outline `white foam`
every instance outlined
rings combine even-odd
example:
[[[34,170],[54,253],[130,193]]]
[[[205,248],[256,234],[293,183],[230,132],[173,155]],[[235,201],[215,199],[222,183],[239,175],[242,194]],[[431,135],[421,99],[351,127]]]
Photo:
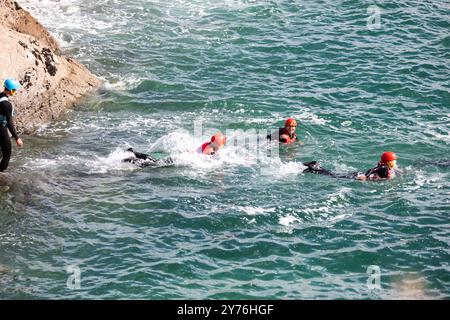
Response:
[[[43,24],[52,34],[57,40],[63,49],[80,48],[80,43],[86,36],[93,35],[97,36],[99,35],[103,36],[107,32],[113,32],[125,24],[127,19],[126,15],[121,14],[121,10],[115,10],[111,5],[106,3],[105,6],[109,9],[107,13],[99,13],[94,10],[99,4],[94,2],[79,0],[60,0],[56,1],[48,0],[21,0],[20,5],[27,10]]]
[[[340,124],[344,127],[348,127],[352,125],[352,121],[348,120],[344,121]]]
[[[261,172],[281,179],[287,176],[291,176],[301,173],[305,167],[295,161],[284,163],[277,157],[269,158],[264,153],[268,145],[278,151],[278,143],[268,144],[264,141],[258,150],[256,139],[252,136],[240,133],[231,133],[228,137],[229,143],[214,156],[208,156],[200,154],[196,151],[204,142],[209,141],[210,136],[196,137],[186,130],[177,128],[173,123],[179,123],[172,119],[149,117],[143,116],[125,117],[121,114],[108,114],[101,116],[94,114],[64,121],[55,126],[42,126],[39,131],[42,135],[50,133],[54,136],[63,136],[69,134],[83,134],[87,132],[100,132],[107,135],[111,132],[122,134],[132,131],[134,136],[148,136],[148,128],[155,127],[163,127],[168,129],[169,133],[155,140],[149,138],[149,147],[135,150],[139,152],[152,154],[158,152],[170,155],[174,160],[176,165],[187,166],[201,170],[223,167],[259,167],[263,168]],[[106,172],[111,166],[106,163],[101,164],[101,157],[91,164],[98,172]],[[241,141],[252,141],[245,145]],[[57,160],[63,163],[65,159]],[[124,145],[123,141],[117,142]],[[244,140],[237,140],[235,138]]]
[[[280,218],[279,219],[278,223],[281,225],[288,227],[292,224],[298,222],[300,222],[300,219],[297,218],[290,214],[289,214],[285,216]]]
[[[412,191],[417,190],[427,185],[436,185],[436,188],[441,189],[442,185],[437,182],[445,181],[445,174],[441,173],[435,173],[430,175],[430,173],[426,173],[422,171],[418,170],[417,172],[416,170],[416,177],[413,182],[405,187],[405,190]]]
[[[311,225],[322,224],[329,225],[348,218],[354,214],[348,208],[349,203],[346,198],[351,191],[351,188],[342,187],[336,192],[330,195],[325,201],[318,203],[313,203],[310,207],[298,210],[300,213],[290,213],[280,218],[279,219],[279,224],[291,228],[286,231],[292,231],[292,224],[302,222],[302,224]]]
[[[423,132],[432,136],[436,139],[445,142],[446,144],[450,144],[450,132],[446,133],[448,134],[443,134],[439,133],[434,130],[426,130]]]
[[[103,81],[105,89],[109,90],[124,91],[132,90],[136,88],[143,80],[144,79],[132,76],[123,77],[120,75],[110,75],[110,79],[106,79],[105,77],[98,77]]]
[[[294,114],[293,117],[294,118],[301,121],[301,122],[305,122],[314,124],[319,125],[327,125],[325,124],[332,122],[329,120],[323,119],[307,109],[302,107],[304,110],[303,109],[301,113]]]
[[[126,133],[132,130],[134,135],[140,136],[144,135],[148,132],[148,128],[160,126],[170,127],[165,119],[158,118],[139,115],[126,117],[122,114],[110,113],[112,114],[100,113],[88,113],[78,117],[71,117],[65,120],[61,120],[55,124],[47,124],[40,126],[36,133],[40,135],[50,135],[54,137],[66,136],[69,134],[83,134],[87,132],[101,132],[102,134],[106,134],[110,132],[121,132]]]
[[[123,162],[123,160],[134,155],[130,152],[127,152],[120,148],[118,148],[105,157],[96,157],[92,160],[87,160],[85,163],[89,169],[86,173],[93,174],[103,174],[107,173],[111,171],[125,171],[134,170],[138,168],[131,163]]]
[[[303,172],[306,168],[302,163],[293,161],[284,163],[283,163],[280,158],[278,161],[280,162],[279,170],[277,175],[281,177],[297,175]]]
[[[267,208],[248,206],[237,206],[237,208],[241,211],[242,211],[251,216],[258,215],[264,215],[268,213],[272,213],[275,212],[275,208]]]
[[[354,167],[348,165],[340,161],[334,161],[333,164],[335,168],[337,173],[340,173],[345,174],[350,172],[354,172],[358,171],[358,169]]]
[[[137,167],[129,163],[123,162],[122,160],[131,156],[133,153],[127,152],[120,148],[118,148],[105,157],[101,157],[95,155],[91,156],[87,154],[83,154],[75,156],[71,155],[66,155],[58,156],[53,159],[37,158],[29,161],[24,164],[25,167],[34,169],[55,171],[62,170],[67,170],[67,168],[74,168],[75,170],[89,174],[100,173],[106,173],[114,170],[125,171],[137,169]]]
[[[258,154],[251,149],[244,150],[230,143],[226,145],[223,149],[219,150],[216,155],[212,156],[203,155],[197,152],[198,149],[204,142],[209,141],[209,135],[198,139],[185,130],[177,130],[160,138],[150,145],[150,152],[160,151],[169,153],[177,165],[188,166],[200,169],[212,169],[224,166],[252,166],[258,163]],[[232,141],[234,137],[228,135],[228,141]]]

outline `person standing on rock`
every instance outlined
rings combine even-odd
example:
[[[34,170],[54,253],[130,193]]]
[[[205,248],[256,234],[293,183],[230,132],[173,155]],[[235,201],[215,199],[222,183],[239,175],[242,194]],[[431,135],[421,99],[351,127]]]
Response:
[[[8,130],[15,139],[18,147],[23,147],[23,142],[19,137],[16,131],[12,118],[14,113],[14,109],[12,104],[8,101],[8,97],[13,96],[18,89],[20,89],[20,85],[17,81],[10,79],[6,79],[4,83],[4,91],[0,95],[0,147],[2,154],[2,159],[0,163],[0,173],[6,170],[8,166],[10,160],[12,148],[9,134]]]

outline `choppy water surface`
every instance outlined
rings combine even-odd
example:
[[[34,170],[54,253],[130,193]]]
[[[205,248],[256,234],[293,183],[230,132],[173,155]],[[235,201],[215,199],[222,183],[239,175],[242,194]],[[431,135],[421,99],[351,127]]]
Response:
[[[110,299],[235,298],[317,299],[328,298],[431,298],[446,299],[450,298],[449,251],[449,167],[426,166],[426,160],[449,159],[449,87],[450,7],[448,1],[194,1],[21,1],[60,41],[65,51],[81,61],[106,82],[104,88],[60,121],[42,128],[34,135],[24,137],[26,148],[15,150],[9,172],[0,182],[0,298],[103,298]],[[267,159],[229,144],[217,158],[202,157],[192,153],[213,130],[242,129],[250,137],[250,130],[275,129],[288,115],[297,118],[303,146],[280,148],[280,159]],[[302,174],[302,161],[318,160],[326,167],[339,172],[363,170],[374,165],[384,150],[396,150],[404,174],[392,182],[368,183]],[[160,158],[170,155],[175,159],[175,167],[139,169],[120,162],[129,146]],[[378,266],[381,272],[381,290],[369,290],[367,267]],[[81,288],[75,291],[67,287],[68,265],[80,268]],[[204,138],[194,136],[194,121],[204,123]],[[381,11],[380,29],[373,25],[378,20],[368,19],[378,7]]]

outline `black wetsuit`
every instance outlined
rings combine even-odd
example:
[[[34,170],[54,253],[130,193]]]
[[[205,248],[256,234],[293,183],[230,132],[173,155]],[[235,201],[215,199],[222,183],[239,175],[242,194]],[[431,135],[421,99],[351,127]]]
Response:
[[[342,174],[337,174],[330,171],[321,167],[316,161],[313,161],[302,164],[308,167],[302,173],[309,173],[320,174],[329,176],[337,178],[350,179],[356,179],[358,175],[363,174],[359,172],[346,173]],[[390,175],[393,175],[393,169],[390,170],[388,166],[384,164],[380,163],[377,166],[366,171],[365,175],[368,179],[372,175],[376,174],[377,178],[381,178],[385,179],[390,177]]]
[[[169,166],[174,164],[173,159],[169,157],[164,159],[155,159],[147,155],[142,153],[136,152],[131,148],[130,148],[125,151],[131,152],[135,155],[134,156],[123,160],[123,162],[129,162],[134,164],[142,168],[150,166]]]
[[[307,162],[302,164],[308,168],[304,169],[303,173],[310,173],[326,175],[331,176],[336,176],[336,174],[328,170],[321,167],[317,161],[310,161],[312,162]]]
[[[291,136],[286,129],[287,128],[279,128],[278,131],[275,132],[271,134],[267,135],[266,139],[271,140],[278,140],[283,143],[291,143],[296,141],[297,135],[296,133],[293,133]],[[282,135],[286,135],[289,137],[289,141],[285,138],[281,138]]]
[[[330,171],[322,167],[321,166],[317,161],[310,161],[312,162],[307,162],[302,164],[307,167],[307,168],[303,170],[303,173],[311,173],[325,175],[337,178],[350,179],[356,179],[356,178],[359,173],[357,172],[345,174],[337,174]]]
[[[380,163],[377,166],[366,171],[365,175],[368,179],[372,174],[374,174],[378,175],[379,178],[388,178],[389,176],[389,168],[386,164]]]
[[[0,147],[2,154],[2,160],[0,164],[0,173],[6,170],[8,166],[10,160],[12,148],[11,141],[9,136],[8,129],[11,134],[16,140],[19,138],[12,120],[12,116],[13,108],[9,101],[1,101],[0,104]],[[0,95],[0,99],[8,96],[4,92],[3,91]]]

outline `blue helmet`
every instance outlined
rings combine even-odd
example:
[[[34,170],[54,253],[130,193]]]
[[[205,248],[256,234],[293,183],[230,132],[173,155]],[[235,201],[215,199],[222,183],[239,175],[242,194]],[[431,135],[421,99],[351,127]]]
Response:
[[[19,88],[21,87],[18,81],[11,79],[6,79],[4,83],[4,87],[9,91],[21,89]]]

